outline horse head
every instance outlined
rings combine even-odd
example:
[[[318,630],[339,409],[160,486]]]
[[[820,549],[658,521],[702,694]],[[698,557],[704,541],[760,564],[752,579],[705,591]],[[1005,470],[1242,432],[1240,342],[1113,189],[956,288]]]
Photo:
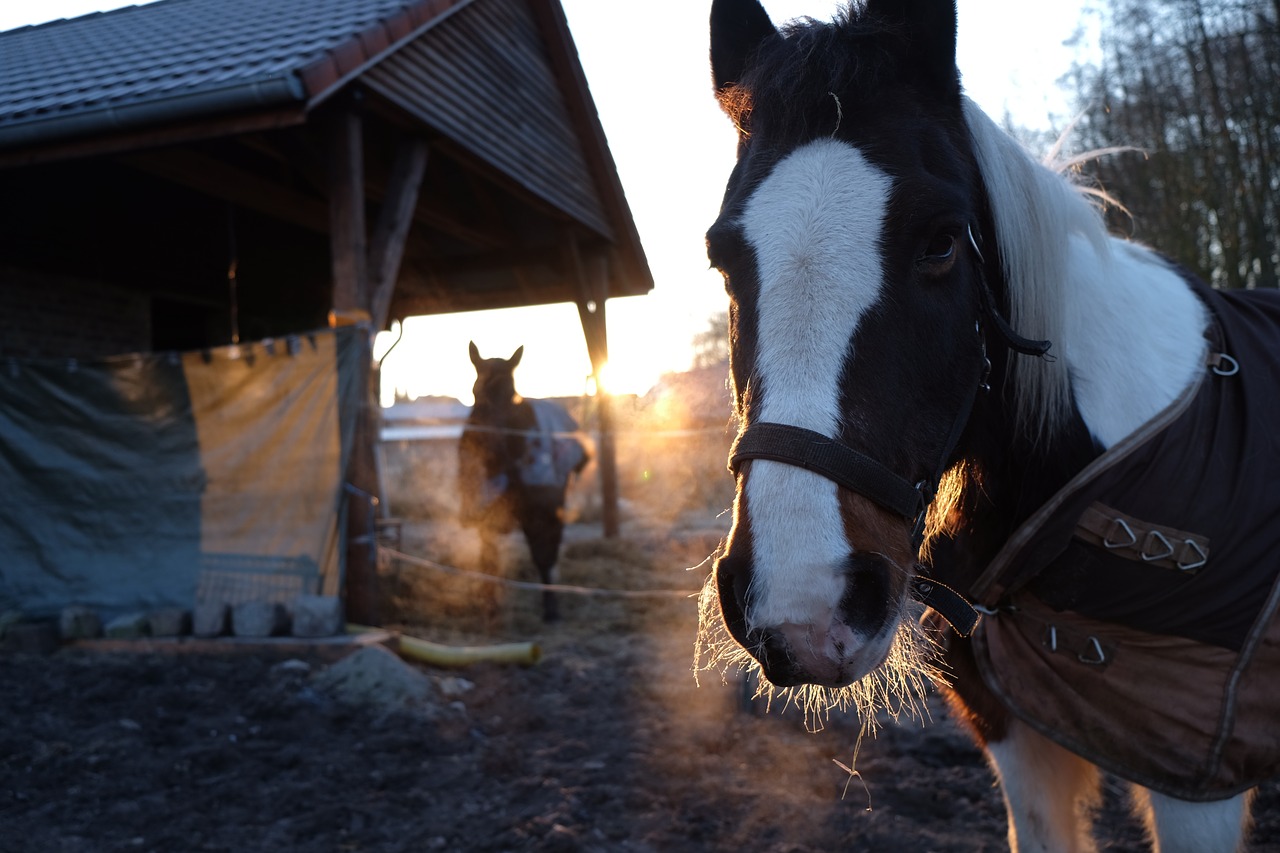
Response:
[[[1040,352],[1044,345],[1016,337],[1001,318],[998,258],[984,188],[971,140],[955,59],[956,9],[950,0],[870,0],[826,25],[808,19],[777,30],[756,0],[716,0],[711,11],[711,60],[716,97],[739,131],[738,155],[718,217],[706,235],[710,261],[722,272],[730,301],[731,379],[740,433],[730,462],[738,478],[732,530],[715,568],[714,584],[724,625],[776,685],[848,686],[880,667],[913,631],[907,612],[925,515],[944,472],[952,465],[976,399],[992,371],[985,338],[996,325],[1012,346]]]
[[[477,375],[473,388],[475,416],[491,423],[499,423],[522,400],[515,390],[514,371],[519,364],[523,354],[523,346],[519,347],[510,358],[482,358],[474,342],[469,342],[469,355]]]

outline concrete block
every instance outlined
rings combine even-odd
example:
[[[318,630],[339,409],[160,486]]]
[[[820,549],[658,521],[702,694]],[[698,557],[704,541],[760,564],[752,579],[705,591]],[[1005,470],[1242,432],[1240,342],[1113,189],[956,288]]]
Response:
[[[121,615],[107,622],[104,629],[105,634],[108,638],[121,639],[134,639],[147,636],[149,629],[149,620],[145,613],[135,612]]]
[[[292,634],[298,637],[327,637],[342,634],[345,628],[342,603],[338,596],[304,595],[296,596],[292,603],[292,611],[293,619]]]
[[[100,617],[94,609],[82,606],[68,606],[61,611],[59,621],[59,630],[63,640],[91,639],[102,635],[103,629]]]
[[[267,637],[287,633],[289,620],[287,612],[283,605],[276,602],[252,601],[235,605],[231,610],[232,633],[238,637]]]
[[[151,636],[162,637],[182,636],[191,632],[192,622],[191,612],[182,608],[168,608],[150,612],[148,617]]]
[[[219,601],[205,601],[197,603],[193,615],[193,634],[198,637],[216,637],[225,634],[229,627],[230,607],[227,603]]]

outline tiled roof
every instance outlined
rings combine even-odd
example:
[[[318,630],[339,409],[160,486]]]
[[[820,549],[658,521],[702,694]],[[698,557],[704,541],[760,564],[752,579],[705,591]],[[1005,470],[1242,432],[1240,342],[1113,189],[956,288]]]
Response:
[[[27,144],[49,138],[227,110],[313,101],[348,76],[455,7],[465,5],[465,0],[160,0],[154,3],[0,32],[0,145]]]

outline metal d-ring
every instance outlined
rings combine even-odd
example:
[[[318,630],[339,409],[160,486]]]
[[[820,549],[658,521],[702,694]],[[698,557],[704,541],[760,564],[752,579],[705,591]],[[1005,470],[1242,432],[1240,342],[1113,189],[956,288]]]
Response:
[[[1172,556],[1174,552],[1174,547],[1167,537],[1166,537],[1158,530],[1153,529],[1147,535],[1146,539],[1144,540],[1142,550],[1140,555],[1143,561],[1152,562],[1164,559]],[[1153,538],[1165,549],[1163,553],[1149,553],[1148,548]]]
[[[1225,353],[1217,353],[1217,362],[1212,367],[1212,372],[1220,376],[1232,376],[1239,372],[1240,367],[1238,361],[1231,356]],[[1224,362],[1228,365],[1226,368],[1220,367]]]
[[[1203,566],[1207,563],[1207,553],[1194,539],[1185,539],[1183,544],[1195,552],[1197,559],[1190,562],[1184,562],[1180,560],[1175,564],[1180,571],[1187,572],[1191,572]]]
[[[1081,653],[1077,655],[1078,660],[1083,663],[1091,665],[1100,665],[1106,662],[1107,658],[1099,640],[1094,635],[1087,638],[1089,646],[1085,653]],[[1086,657],[1087,652],[1092,654]]]
[[[1136,534],[1124,519],[1118,517],[1113,520],[1112,526],[1107,532],[1103,539],[1103,544],[1106,548],[1114,550],[1131,546],[1137,542]],[[1113,541],[1112,536],[1117,529],[1128,537],[1128,542]]]

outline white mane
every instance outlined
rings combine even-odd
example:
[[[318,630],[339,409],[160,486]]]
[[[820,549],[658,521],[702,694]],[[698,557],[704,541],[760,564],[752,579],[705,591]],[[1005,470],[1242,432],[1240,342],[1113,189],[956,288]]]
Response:
[[[963,110],[988,194],[1010,303],[1010,322],[1022,336],[1052,341],[1051,359],[1016,357],[1011,363],[1011,389],[1018,426],[1034,438],[1044,438],[1064,422],[1074,404],[1096,441],[1108,448],[1162,410],[1203,371],[1207,310],[1176,268],[1151,249],[1109,235],[1100,211],[1086,196],[1101,194],[1072,184],[1062,172],[1039,163],[967,98]]]
[[[1083,238],[1105,264],[1111,249],[1105,224],[1098,209],[1065,177],[1033,159],[1025,149],[966,97],[962,105],[978,163],[988,195],[1010,300],[1010,321],[1015,330],[1028,338],[1053,341],[1052,359],[1016,358],[1010,363],[1015,406],[1022,425],[1033,435],[1042,435],[1064,420],[1072,404],[1068,362],[1060,356],[1064,337],[1071,237]]]

